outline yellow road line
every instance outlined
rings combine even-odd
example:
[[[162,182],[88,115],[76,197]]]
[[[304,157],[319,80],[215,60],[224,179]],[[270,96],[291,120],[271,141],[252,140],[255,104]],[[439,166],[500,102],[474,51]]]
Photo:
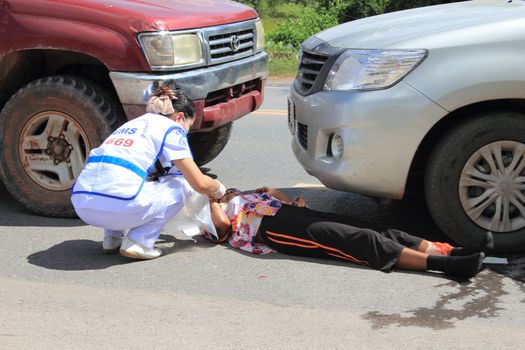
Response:
[[[250,113],[256,115],[275,116],[287,116],[287,110],[277,109],[260,109]]]

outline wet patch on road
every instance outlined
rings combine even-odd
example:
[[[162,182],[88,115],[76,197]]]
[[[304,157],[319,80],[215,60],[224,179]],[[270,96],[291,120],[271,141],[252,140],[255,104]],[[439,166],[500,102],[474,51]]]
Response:
[[[497,265],[490,265],[489,268],[493,271],[497,273],[505,276],[511,278],[516,281],[521,282],[521,284],[525,283],[525,255],[519,256],[507,257],[509,264]]]
[[[516,255],[508,258],[509,264],[505,265],[490,265],[489,269],[501,275],[503,275],[512,279],[516,282],[516,284],[523,294],[525,295],[525,255]],[[525,297],[519,302],[525,303]]]
[[[373,329],[378,329],[393,325],[405,327],[410,326],[428,328],[436,330],[454,328],[455,322],[475,317],[480,318],[496,318],[501,309],[498,305],[501,297],[508,294],[503,288],[504,284],[504,276],[498,275],[485,271],[479,275],[469,283],[459,284],[454,281],[443,284],[437,285],[436,288],[444,287],[451,288],[455,288],[458,290],[443,295],[436,301],[433,307],[424,307],[407,310],[406,314],[388,314],[377,311],[372,311],[363,315],[362,318],[371,322]]]

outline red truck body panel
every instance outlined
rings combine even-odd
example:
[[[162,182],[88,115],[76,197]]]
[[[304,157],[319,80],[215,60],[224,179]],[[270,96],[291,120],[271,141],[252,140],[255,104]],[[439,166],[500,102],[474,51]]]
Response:
[[[0,14],[0,33],[17,33],[17,36],[0,35],[0,54],[7,52],[31,49],[59,49],[81,52],[92,56],[103,62],[109,70],[120,71],[150,71],[137,39],[130,45],[129,37],[141,32],[165,30],[181,30],[233,23],[256,18],[257,14],[253,9],[233,1],[217,0],[198,0],[192,1],[170,0],[116,0],[112,1],[90,0],[20,0],[12,1],[6,0]]]
[[[224,102],[212,106],[204,107],[207,101],[203,100],[195,101],[196,109],[196,120],[191,130],[198,129],[202,131],[209,130],[240,118],[254,111],[260,107],[263,101],[263,93],[266,82],[266,80],[261,80],[260,85],[252,91]]]
[[[92,150],[124,121],[145,113],[145,105],[151,93],[161,85],[167,84],[182,91],[196,103],[196,116],[189,139],[195,160],[199,166],[210,162],[223,150],[230,136],[231,123],[257,109],[262,104],[264,87],[268,74],[268,54],[263,50],[264,40],[257,13],[249,7],[233,1],[216,0],[0,0],[0,178],[14,197],[26,207],[42,215],[72,217],[76,215],[70,200],[70,190]],[[176,64],[186,49],[180,44],[157,46],[158,41],[181,33],[197,36],[201,46],[201,58],[187,64]],[[165,61],[148,63],[146,55],[162,57],[172,55],[172,63]],[[138,40],[141,33],[153,38],[143,50]]]

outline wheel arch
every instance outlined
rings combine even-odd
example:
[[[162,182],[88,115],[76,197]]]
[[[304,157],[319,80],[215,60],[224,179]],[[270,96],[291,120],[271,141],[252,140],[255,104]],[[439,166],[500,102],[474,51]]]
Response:
[[[79,77],[92,82],[103,88],[106,93],[122,108],[113,84],[109,76],[109,71],[103,62],[92,56],[83,53],[71,51],[52,49],[28,49],[30,50],[15,51],[0,57],[0,85],[4,87],[0,92],[0,110],[13,94],[19,89],[30,82],[46,76],[59,75],[67,75]]]
[[[112,109],[115,104],[107,100],[106,93],[93,83],[82,78],[65,75],[53,75],[34,80],[17,91],[0,112],[0,177],[6,188],[16,200],[29,209],[41,215],[63,217],[74,217],[75,213],[69,200],[70,194],[68,187],[48,187],[54,181],[66,186],[75,182],[72,176],[77,176],[92,147],[96,147],[122,121],[117,112]],[[55,167],[60,163],[68,163],[72,145],[79,151],[75,153],[75,169],[67,166],[57,170],[51,166],[35,168],[36,178],[26,171],[29,161],[39,162],[52,160]],[[43,120],[27,134],[23,132],[28,124],[44,112],[55,118],[59,115],[59,121],[54,120],[54,127],[47,128],[48,120]],[[22,141],[27,135],[33,139],[23,145]],[[65,175],[65,181],[61,180],[58,171]],[[70,125],[78,125],[77,130],[71,129]],[[54,140],[66,140],[67,142],[54,142]],[[53,159],[48,151],[54,152]],[[22,153],[20,147],[25,147]],[[36,154],[36,157],[26,156]],[[54,159],[60,160],[55,164]]]
[[[422,140],[413,158],[407,179],[404,196],[409,196],[413,194],[418,196],[423,194],[424,174],[431,154],[443,135],[456,126],[468,120],[475,118],[478,113],[487,113],[491,111],[504,111],[504,110],[523,113],[525,114],[525,99],[506,99],[502,100],[484,101],[465,106],[449,113],[433,126],[427,133]]]

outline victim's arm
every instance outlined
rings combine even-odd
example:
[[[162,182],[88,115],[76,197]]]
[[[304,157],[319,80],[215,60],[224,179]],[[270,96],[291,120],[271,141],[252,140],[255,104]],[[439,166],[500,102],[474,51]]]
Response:
[[[213,201],[210,204],[211,215],[212,221],[216,229],[218,236],[218,240],[212,239],[213,241],[219,243],[223,242],[227,239],[231,224],[230,221],[224,212],[220,204],[220,203]]]
[[[260,188],[259,188],[255,191],[258,192],[265,192],[274,197],[280,201],[286,204],[300,207],[304,207],[305,203],[304,199],[300,197],[296,197],[295,200],[290,199],[289,197],[279,190],[278,190],[274,188],[270,188],[265,186]]]

